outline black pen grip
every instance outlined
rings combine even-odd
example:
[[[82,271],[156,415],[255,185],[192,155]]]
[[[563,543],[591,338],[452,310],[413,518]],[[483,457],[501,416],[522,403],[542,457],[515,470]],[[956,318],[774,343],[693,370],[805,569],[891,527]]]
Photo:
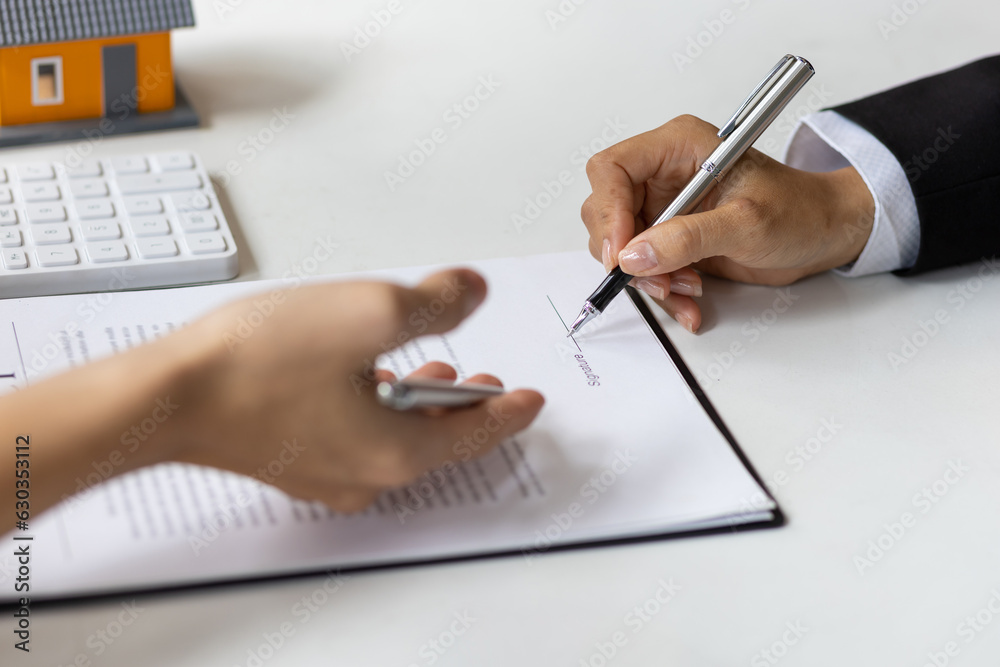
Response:
[[[616,267],[608,275],[587,301],[598,311],[603,312],[609,303],[626,287],[633,277],[620,269],[620,267]]]

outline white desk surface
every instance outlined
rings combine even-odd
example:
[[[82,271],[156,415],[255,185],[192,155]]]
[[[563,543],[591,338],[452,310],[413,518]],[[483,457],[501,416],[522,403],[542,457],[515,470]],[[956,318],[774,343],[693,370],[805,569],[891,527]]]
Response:
[[[1000,529],[995,525],[1000,479],[996,416],[1000,278],[978,282],[976,265],[905,280],[888,275],[852,281],[822,275],[793,286],[794,306],[773,320],[774,289],[706,280],[704,332],[696,337],[666,325],[692,370],[711,375],[708,394],[763,477],[788,474],[773,490],[790,521],[783,529],[552,553],[529,564],[515,557],[353,575],[305,624],[290,609],[323,583],[316,577],[137,599],[139,617],[109,646],[91,636],[116,627],[118,601],[36,609],[29,665],[253,665],[265,636],[292,619],[295,633],[274,653],[264,649],[265,665],[773,665],[858,665],[923,664],[953,641],[951,665],[980,665],[1000,654],[1000,618],[987,606],[1000,586]],[[198,130],[106,139],[94,148],[101,154],[192,148],[219,174],[232,159],[243,169],[221,190],[243,249],[242,279],[278,277],[313,254],[320,237],[338,244],[337,255],[315,268],[319,274],[575,249],[586,243],[578,208],[589,191],[578,151],[618,121],[630,136],[686,112],[720,123],[779,56],[789,51],[809,58],[819,73],[794,106],[836,104],[995,52],[1000,5],[992,2],[725,0],[703,3],[591,0],[479,2],[398,0],[401,11],[348,63],[340,46],[388,2],[203,0],[195,3],[200,27],[175,34],[175,57],[181,83],[205,119]],[[390,192],[383,175],[439,127],[447,139],[405,182]],[[510,219],[565,169],[573,182],[531,225],[518,230]],[[681,590],[636,632],[625,616],[656,594],[659,579],[673,580]],[[482,76],[500,84],[458,128],[442,114],[474,92]],[[277,108],[293,115],[288,125],[256,156],[242,142],[265,129]],[[933,505],[913,502],[957,461],[968,468]],[[837,430],[810,460],[795,464],[785,457],[818,435],[825,419]],[[5,151],[4,160],[63,158],[78,145]],[[881,536],[889,551],[861,575],[855,561]],[[707,46],[681,71],[674,60],[692,38]],[[913,359],[894,368],[888,353],[902,354],[904,337],[921,345]],[[608,662],[598,649],[620,631],[628,640]],[[939,309],[949,318],[932,337],[917,332]],[[897,540],[885,532],[906,511],[916,518]],[[789,130],[789,114],[765,136],[780,145]],[[455,613],[475,619],[462,635],[450,634]],[[721,360],[734,342],[744,351],[724,369]],[[553,29],[546,12],[575,9]],[[895,18],[900,28],[883,35],[878,22]],[[959,625],[978,614],[981,626]]]

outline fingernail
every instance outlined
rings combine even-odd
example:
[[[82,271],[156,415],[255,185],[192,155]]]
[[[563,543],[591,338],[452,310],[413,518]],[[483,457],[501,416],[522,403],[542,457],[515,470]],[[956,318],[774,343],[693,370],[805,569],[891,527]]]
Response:
[[[694,322],[692,318],[686,313],[681,312],[674,315],[676,321],[682,325],[686,329],[690,332],[694,334]]]
[[[603,241],[602,250],[602,261],[606,272],[610,272],[613,268],[611,253],[611,247],[610,240],[605,238]]]
[[[665,298],[664,289],[656,282],[646,279],[638,279],[635,283],[636,287],[653,298],[661,300]]]
[[[645,241],[640,241],[625,248],[620,255],[619,258],[621,269],[625,272],[633,275],[656,267],[657,263],[652,247]]]
[[[681,278],[672,278],[670,282],[670,289],[671,293],[681,295],[693,297],[701,297],[703,293],[702,285],[700,281],[693,281]]]

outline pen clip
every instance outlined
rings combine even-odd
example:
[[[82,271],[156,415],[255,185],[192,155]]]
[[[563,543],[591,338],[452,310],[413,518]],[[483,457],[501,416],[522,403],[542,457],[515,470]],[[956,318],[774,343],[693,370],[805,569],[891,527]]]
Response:
[[[777,63],[757,86],[748,96],[737,110],[718,133],[717,135],[720,139],[724,139],[736,129],[739,123],[737,122],[760,92],[777,77],[779,71],[790,61],[794,60],[795,56],[788,54],[781,59]]]

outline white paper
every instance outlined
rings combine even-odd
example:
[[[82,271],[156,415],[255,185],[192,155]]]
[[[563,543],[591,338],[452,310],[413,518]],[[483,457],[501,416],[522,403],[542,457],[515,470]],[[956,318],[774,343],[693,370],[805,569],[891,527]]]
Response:
[[[61,597],[500,552],[517,552],[530,561],[557,545],[659,534],[771,520],[775,507],[702,408],[628,298],[621,294],[604,315],[571,340],[564,325],[576,315],[583,298],[604,276],[598,264],[582,252],[470,263],[488,279],[491,296],[470,320],[446,336],[426,337],[382,358],[382,364],[404,374],[431,359],[454,364],[463,377],[484,371],[500,376],[508,387],[532,387],[546,395],[547,405],[532,427],[483,459],[465,460],[475,447],[475,433],[454,447],[453,475],[430,473],[406,490],[390,492],[364,514],[345,517],[316,504],[297,501],[258,481],[211,469],[175,464],[160,465],[110,480],[32,520],[32,597]],[[13,389],[59,371],[166,334],[216,306],[244,295],[291,285],[276,281],[139,292],[0,301],[0,391]],[[375,277],[412,284],[431,269],[407,269],[375,273]],[[12,600],[13,561],[0,559],[0,597]],[[80,474],[82,484],[101,478],[101,461]],[[293,441],[285,458],[296,465]]]

